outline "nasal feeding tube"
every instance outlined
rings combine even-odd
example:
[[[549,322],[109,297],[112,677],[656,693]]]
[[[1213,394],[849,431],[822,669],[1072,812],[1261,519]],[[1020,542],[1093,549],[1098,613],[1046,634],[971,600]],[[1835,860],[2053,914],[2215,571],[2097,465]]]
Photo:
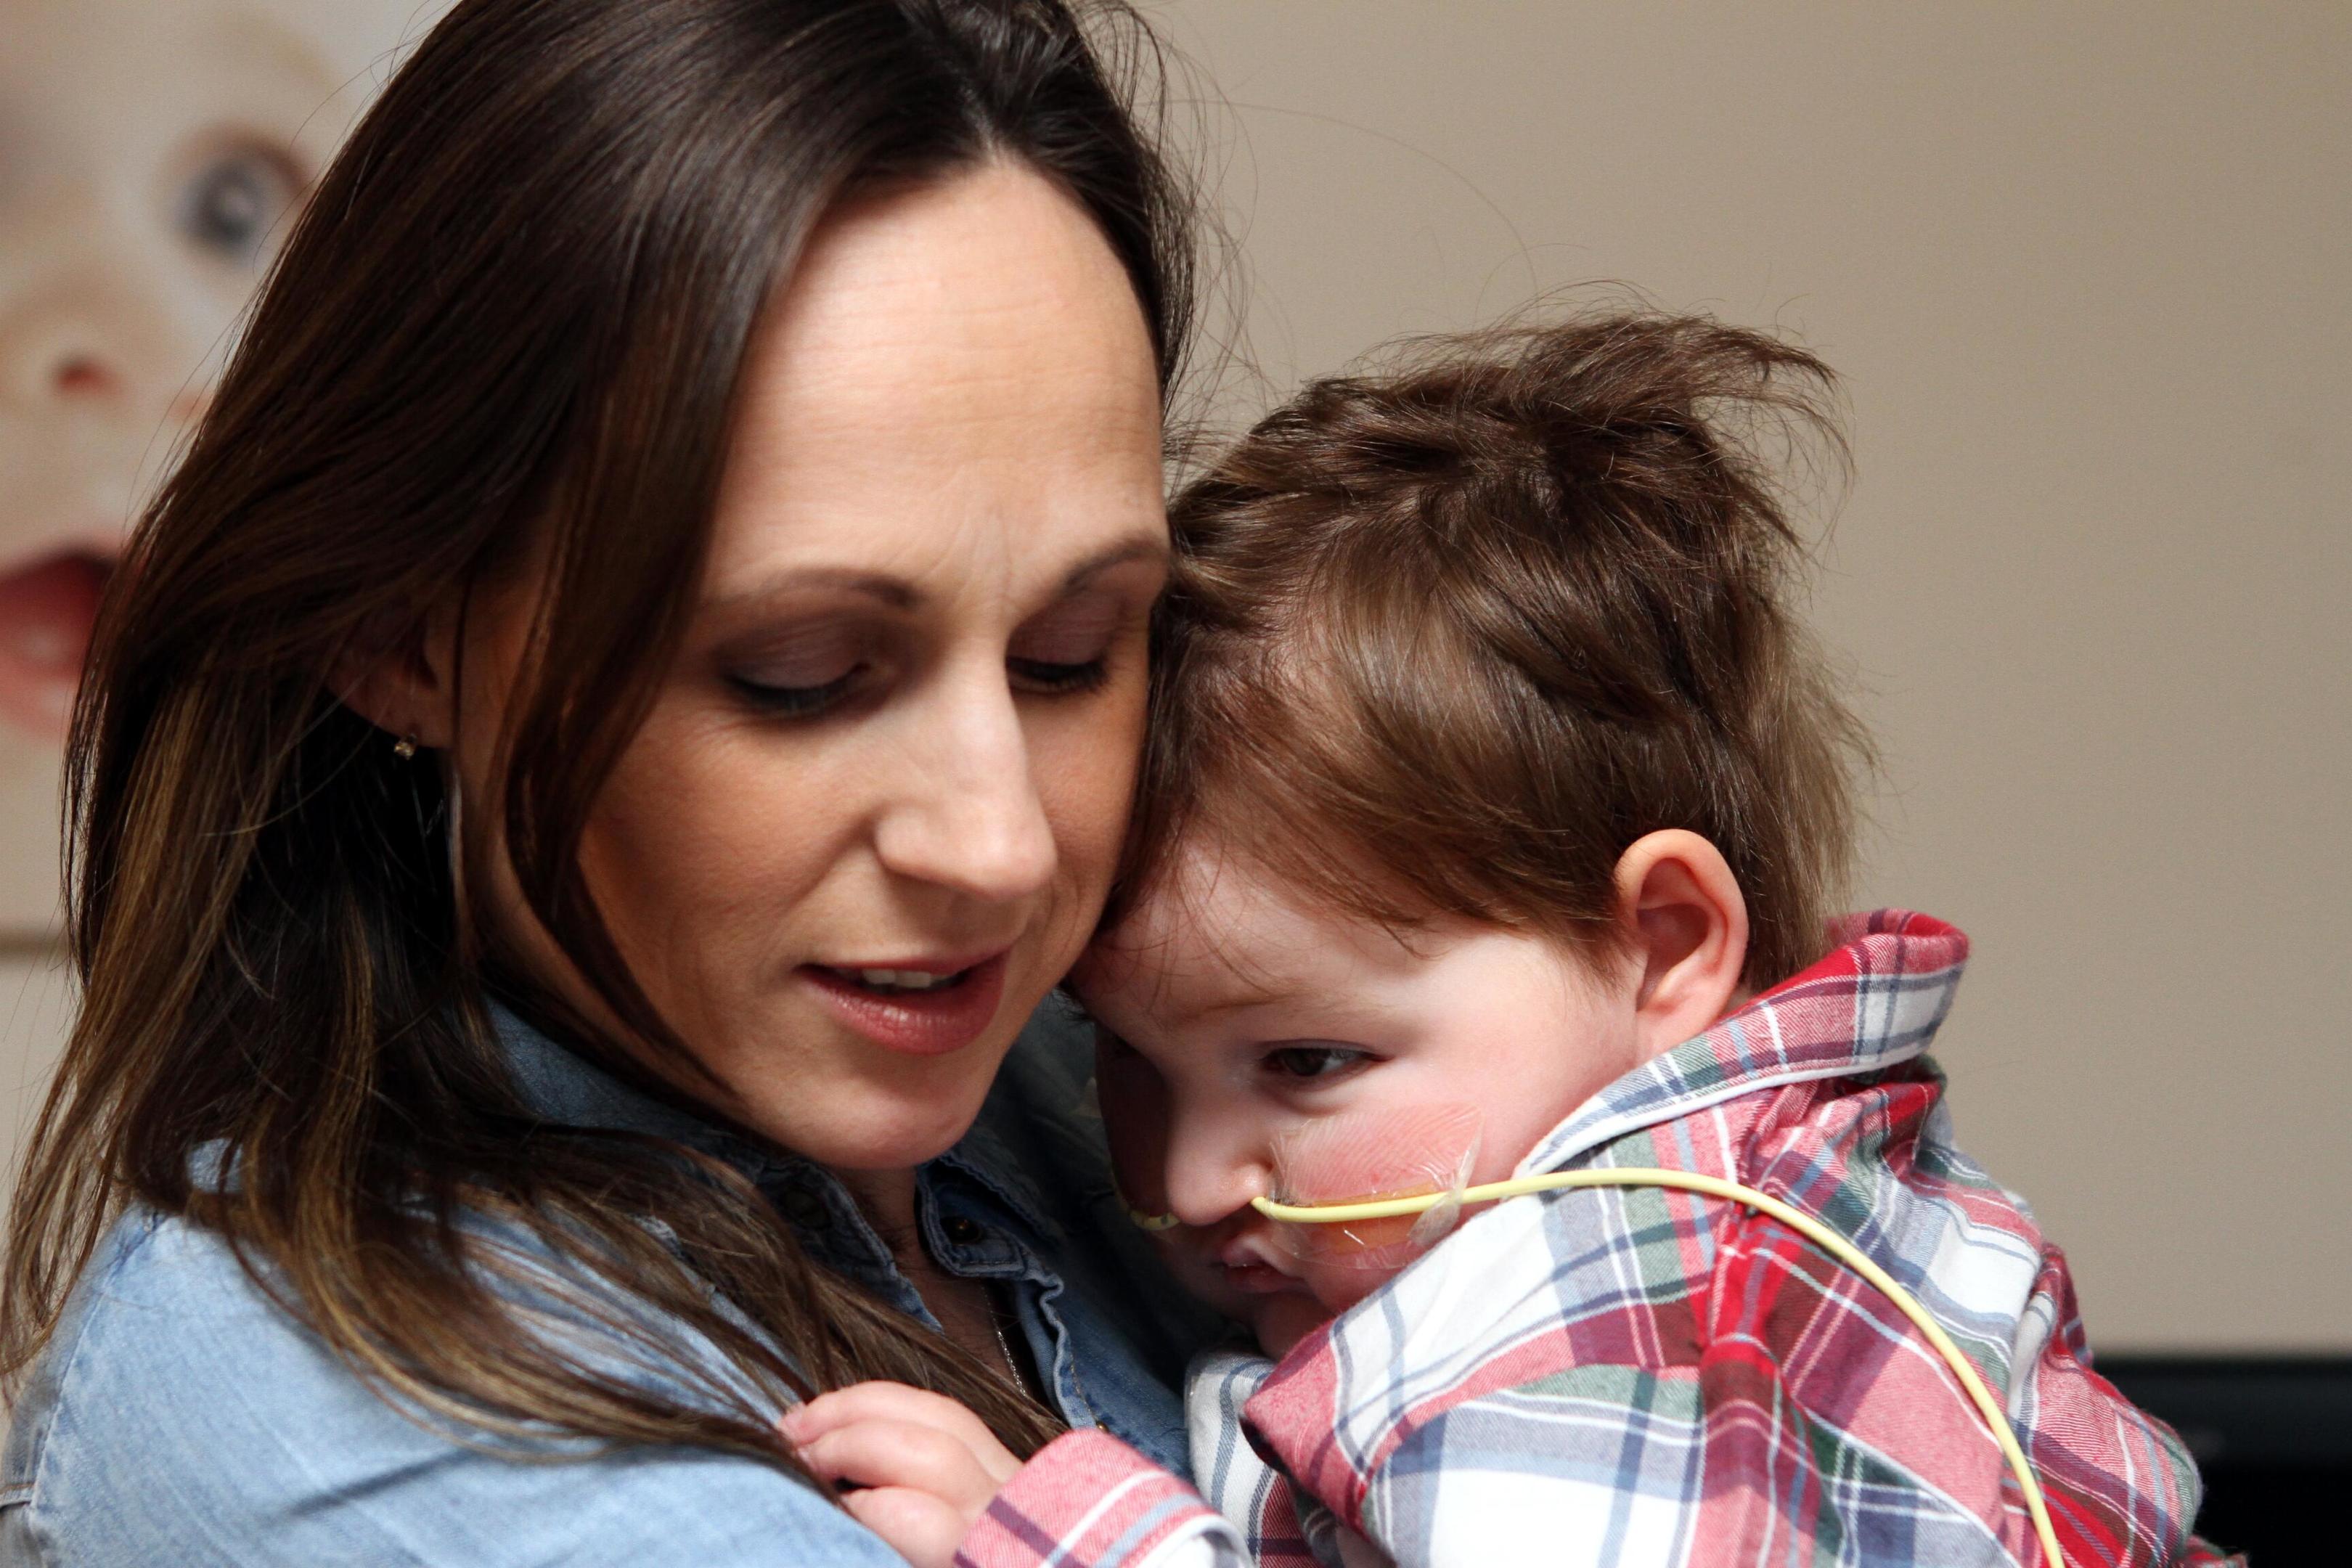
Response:
[[[1276,1151],[1276,1194],[1250,1200],[1303,1259],[1397,1269],[1447,1234],[1466,1206],[1539,1193],[1577,1188],[1660,1188],[1685,1191],[1741,1205],[1793,1230],[1871,1284],[1910,1321],[1947,1363],[1990,1429],[2015,1478],[2044,1555],[2053,1568],[2066,1568],[2046,1500],[2004,1411],[1964,1353],[1918,1300],[1852,1242],[1814,1217],[1768,1194],[1735,1182],[1691,1172],[1642,1167],[1580,1169],[1468,1185],[1480,1142],[1480,1113],[1467,1105],[1429,1105],[1401,1113],[1334,1116],[1305,1124]],[[1137,1222],[1162,1229],[1162,1217],[1138,1214]]]

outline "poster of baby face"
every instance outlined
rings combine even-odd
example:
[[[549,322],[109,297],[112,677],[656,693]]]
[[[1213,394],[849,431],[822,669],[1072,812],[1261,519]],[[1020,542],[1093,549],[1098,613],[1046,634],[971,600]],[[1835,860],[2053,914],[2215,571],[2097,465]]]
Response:
[[[39,942],[56,928],[60,907],[58,822],[62,743],[97,605],[134,516],[204,409],[239,321],[292,215],[406,41],[430,26],[441,0],[0,0],[0,942]]]

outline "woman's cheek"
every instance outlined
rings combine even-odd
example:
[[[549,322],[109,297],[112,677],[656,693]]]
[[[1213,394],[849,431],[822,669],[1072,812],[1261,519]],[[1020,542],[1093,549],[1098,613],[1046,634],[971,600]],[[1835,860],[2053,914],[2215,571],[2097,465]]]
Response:
[[[1106,689],[1087,704],[1087,713],[1059,716],[1041,726],[1033,743],[1033,771],[1045,813],[1054,834],[1058,862],[1056,883],[1069,907],[1054,911],[1066,951],[1057,942],[1057,975],[1076,961],[1108,892],[1125,836],[1143,733],[1143,694],[1139,676]]]
[[[583,872],[625,961],[666,1016],[725,1037],[752,1021],[736,1015],[759,1006],[765,979],[799,959],[809,922],[803,910],[841,849],[845,794],[811,778],[810,761],[751,726],[722,724],[684,704],[659,702],[604,787],[580,849]],[[814,797],[835,806],[840,814],[787,810],[791,801]]]

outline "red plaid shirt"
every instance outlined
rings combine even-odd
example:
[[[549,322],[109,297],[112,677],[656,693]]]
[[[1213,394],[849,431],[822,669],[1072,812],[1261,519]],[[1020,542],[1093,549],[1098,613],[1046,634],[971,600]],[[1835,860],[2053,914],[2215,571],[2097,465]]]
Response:
[[[1800,1237],[1736,1204],[1657,1188],[1532,1194],[1496,1205],[1283,1359],[1207,1357],[1191,1382],[1195,1489],[1099,1433],[1072,1433],[1048,1447],[1002,1490],[958,1558],[974,1568],[1236,1568],[1240,1563],[1488,1566],[1496,1563],[2005,1565],[2042,1561],[2015,1480],[1948,1367],[1883,1296]],[[1924,1054],[1949,1005],[1968,950],[1959,931],[1925,917],[1889,911],[1853,921],[1833,954],[1605,1090],[1553,1131],[1519,1170],[1656,1165],[1730,1178],[1812,1214],[1855,1242],[1924,1302],[2001,1398],[2036,1472],[2072,1568],[2220,1563],[2190,1532],[2200,1488],[2179,1439],[2094,1373],[2063,1259],[2024,1209],[1952,1144],[1941,1076]]]

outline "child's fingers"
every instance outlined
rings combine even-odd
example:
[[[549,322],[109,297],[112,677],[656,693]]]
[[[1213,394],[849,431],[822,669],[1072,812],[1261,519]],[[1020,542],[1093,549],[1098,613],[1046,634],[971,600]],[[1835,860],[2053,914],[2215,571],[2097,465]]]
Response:
[[[870,1420],[883,1420],[932,1427],[961,1441],[998,1484],[1009,1479],[1020,1464],[977,1415],[951,1398],[900,1384],[877,1380],[832,1392],[785,1413],[779,1426],[795,1445],[803,1444],[845,1426]]]
[[[821,1478],[866,1487],[911,1489],[941,1500],[968,1520],[978,1518],[1000,1484],[957,1437],[923,1425],[875,1419],[842,1426],[797,1445],[800,1459]]]
[[[961,1515],[940,1500],[919,1491],[896,1488],[876,1488],[848,1493],[840,1500],[846,1511],[918,1568],[950,1568],[968,1527]]]

